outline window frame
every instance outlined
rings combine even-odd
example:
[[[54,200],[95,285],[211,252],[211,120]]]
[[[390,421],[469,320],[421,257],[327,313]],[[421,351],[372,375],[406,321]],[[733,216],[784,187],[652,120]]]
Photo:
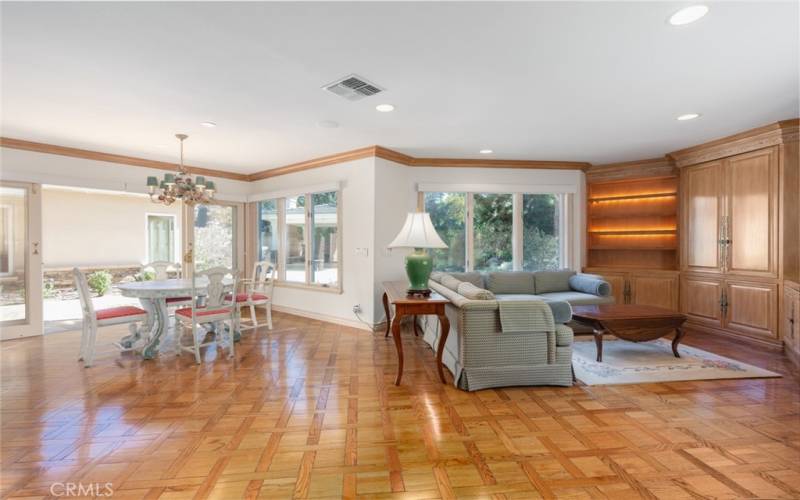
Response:
[[[559,269],[569,267],[572,239],[568,232],[570,226],[567,219],[572,220],[572,211],[569,207],[573,193],[569,192],[545,192],[537,190],[513,191],[493,188],[487,189],[463,189],[468,186],[449,188],[442,186],[441,190],[419,189],[417,199],[417,208],[420,212],[425,210],[425,194],[438,192],[457,193],[462,193],[466,195],[465,226],[465,272],[475,272],[474,223],[474,195],[483,193],[506,194],[512,195],[512,271],[523,271],[524,249],[523,196],[542,194],[557,196],[557,224],[559,248]]]
[[[181,255],[180,234],[180,229],[177,214],[156,212],[145,212],[145,253],[146,263],[154,262],[153,256],[150,253],[150,217],[170,217],[173,221],[172,229],[173,235],[173,254],[170,259],[170,262],[179,263],[181,262],[180,253]]]
[[[256,242],[260,242],[261,238],[260,223],[261,218],[260,203],[268,201],[273,201],[277,204],[278,262],[274,263],[277,271],[275,285],[280,287],[305,289],[339,294],[343,293],[343,248],[342,191],[340,187],[336,188],[322,188],[311,190],[286,192],[274,197],[266,196],[255,201],[257,217],[256,229],[257,233]],[[312,226],[313,194],[336,192],[336,226],[338,234],[336,240],[337,268],[337,280],[335,285],[314,283],[311,262],[311,253],[313,246],[313,235],[310,230]],[[291,198],[305,196],[303,241],[306,247],[305,266],[305,281],[286,281],[286,265],[288,241],[288,229],[286,221],[286,200]]]

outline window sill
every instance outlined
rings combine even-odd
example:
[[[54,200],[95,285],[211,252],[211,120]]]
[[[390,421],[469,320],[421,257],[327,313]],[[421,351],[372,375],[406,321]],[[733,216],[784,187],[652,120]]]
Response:
[[[275,285],[276,287],[300,289],[305,290],[322,292],[327,293],[340,294],[343,292],[341,286],[337,286],[333,287],[331,286],[327,287],[320,285],[311,285],[303,283],[290,282],[286,281],[277,281],[276,279]]]

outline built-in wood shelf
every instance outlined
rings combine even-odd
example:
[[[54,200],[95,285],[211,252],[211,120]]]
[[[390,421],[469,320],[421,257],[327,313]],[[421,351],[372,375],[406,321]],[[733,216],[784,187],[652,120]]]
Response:
[[[643,193],[645,194],[640,194],[621,196],[614,196],[593,198],[589,198],[589,201],[593,203],[615,201],[620,201],[635,200],[648,199],[646,200],[661,198],[672,198],[676,197],[676,193]]]
[[[677,232],[677,229],[665,229],[653,230],[649,229],[637,230],[592,230],[588,231],[592,234],[613,235],[650,235],[673,234]]]
[[[587,222],[587,266],[646,268],[669,270],[677,269],[678,247],[678,178],[672,177],[629,179],[618,181],[592,183],[588,185]]]

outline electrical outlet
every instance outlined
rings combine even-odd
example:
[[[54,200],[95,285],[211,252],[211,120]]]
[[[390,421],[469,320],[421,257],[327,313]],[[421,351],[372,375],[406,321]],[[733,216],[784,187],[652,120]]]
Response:
[[[353,313],[358,314],[362,312],[362,310],[360,304],[355,304],[352,309],[353,311]]]

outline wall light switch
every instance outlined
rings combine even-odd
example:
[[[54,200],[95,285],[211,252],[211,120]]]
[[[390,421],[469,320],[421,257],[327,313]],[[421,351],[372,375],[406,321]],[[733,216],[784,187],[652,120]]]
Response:
[[[363,247],[359,247],[355,249],[355,254],[358,256],[366,257],[369,255],[368,250],[368,248]]]

